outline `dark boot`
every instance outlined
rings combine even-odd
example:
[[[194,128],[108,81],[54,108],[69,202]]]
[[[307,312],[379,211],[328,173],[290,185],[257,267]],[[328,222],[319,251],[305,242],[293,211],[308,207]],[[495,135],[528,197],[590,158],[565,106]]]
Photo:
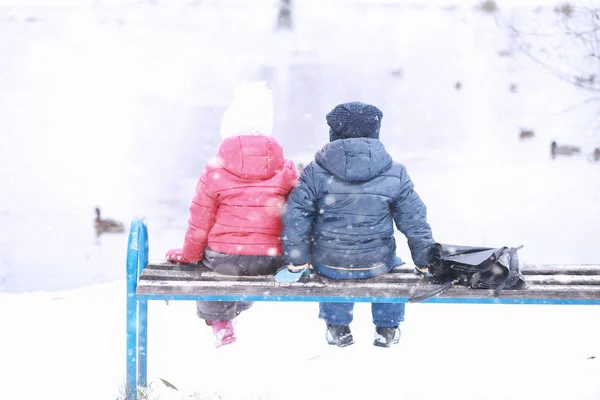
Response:
[[[326,338],[329,345],[333,345],[339,347],[345,347],[353,344],[354,342],[352,334],[348,325],[335,325],[327,324]]]
[[[401,334],[400,328],[396,326],[397,327],[376,327],[376,330],[374,340],[374,346],[381,347],[388,347],[399,342]]]

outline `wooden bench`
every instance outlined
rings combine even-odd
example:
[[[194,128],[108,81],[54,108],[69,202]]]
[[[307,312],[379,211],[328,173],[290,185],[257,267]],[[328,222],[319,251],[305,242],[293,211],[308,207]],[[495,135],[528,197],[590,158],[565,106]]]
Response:
[[[267,301],[320,302],[408,302],[410,297],[430,292],[438,287],[413,273],[413,265],[399,266],[389,273],[375,278],[359,280],[331,280],[313,273],[300,279],[298,283],[276,283],[273,276],[239,277],[220,275],[200,265],[186,265],[170,263],[163,260],[149,262],[147,226],[143,217],[137,217],[132,222],[129,236],[127,260],[127,345],[126,388],[128,399],[136,399],[138,387],[147,385],[147,324],[149,300]],[[492,290],[472,289],[461,286],[452,288],[440,295],[424,302],[429,303],[510,304],[556,304],[595,305],[600,304],[600,265],[546,265],[542,266],[523,266],[522,270],[529,287],[522,290],[505,290],[496,298]]]

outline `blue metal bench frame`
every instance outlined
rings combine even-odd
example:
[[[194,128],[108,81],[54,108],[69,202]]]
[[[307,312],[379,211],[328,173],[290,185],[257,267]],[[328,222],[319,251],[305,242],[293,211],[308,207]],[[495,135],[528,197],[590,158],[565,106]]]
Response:
[[[279,301],[302,302],[397,302],[404,303],[409,302],[405,285],[397,290],[400,295],[372,296],[367,294],[359,295],[287,295],[282,293],[261,295],[246,295],[239,291],[235,294],[210,294],[210,287],[203,287],[204,294],[190,294],[182,293],[164,294],[140,293],[138,289],[140,278],[149,262],[148,255],[149,250],[147,225],[144,217],[136,217],[132,222],[129,235],[127,258],[127,307],[126,330],[127,344],[126,377],[126,395],[128,400],[137,399],[138,388],[147,386],[147,362],[148,300],[198,300],[221,301]],[[450,297],[436,297],[426,300],[427,303],[482,304],[537,304],[600,305],[600,266],[591,266],[598,269],[590,279],[594,280],[589,289],[584,293],[563,291],[560,297],[521,297],[517,294],[512,297],[492,297],[491,291],[459,289]],[[269,283],[271,288],[285,289],[291,285],[308,286],[305,282],[298,284],[285,284]],[[572,269],[584,279],[588,273]],[[313,287],[306,292],[320,291]],[[582,286],[569,286],[574,289]],[[324,287],[321,281],[321,292]],[[229,277],[230,281],[236,279]]]

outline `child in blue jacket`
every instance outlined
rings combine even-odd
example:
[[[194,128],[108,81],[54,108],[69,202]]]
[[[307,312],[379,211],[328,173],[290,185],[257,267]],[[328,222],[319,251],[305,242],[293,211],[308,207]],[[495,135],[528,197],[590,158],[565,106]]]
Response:
[[[319,274],[334,279],[353,279],[368,278],[386,273],[403,262],[396,255],[394,224],[407,238],[413,261],[419,271],[426,272],[429,264],[429,249],[435,243],[426,216],[426,207],[415,191],[414,186],[404,166],[393,161],[379,138],[382,113],[376,106],[359,102],[339,104],[327,116],[330,140],[315,156],[315,160],[304,168],[299,183],[291,193],[282,215],[283,229],[282,233],[284,268],[276,276],[277,281],[297,281],[310,263]],[[326,337],[329,344],[341,347],[354,343],[349,326],[353,317],[353,303],[320,303],[319,317],[327,323]],[[372,303],[373,321],[376,327],[374,345],[384,347],[397,343],[400,337],[399,325],[404,319],[405,303]]]

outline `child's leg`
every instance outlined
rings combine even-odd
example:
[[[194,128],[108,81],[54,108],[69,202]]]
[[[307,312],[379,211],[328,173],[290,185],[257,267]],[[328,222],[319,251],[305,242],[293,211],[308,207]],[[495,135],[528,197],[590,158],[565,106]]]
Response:
[[[273,275],[283,263],[281,256],[257,256],[221,253],[213,250],[207,247],[205,250],[205,255],[202,263],[207,267],[220,274],[226,275],[241,276]]]
[[[373,322],[376,326],[381,327],[395,327],[404,321],[405,307],[405,303],[372,303],[372,312]]]
[[[389,347],[399,342],[401,334],[399,326],[404,319],[405,305],[404,303],[372,303],[372,309],[373,321],[376,326],[374,340],[374,345],[378,347]]]
[[[331,303],[328,302],[324,303],[319,303],[320,312],[319,313],[319,318],[323,319],[327,324],[334,325],[348,325],[352,322],[353,318],[353,311],[354,303]]]
[[[234,319],[236,316],[237,306],[237,302],[229,302],[221,301],[223,302],[205,301],[196,301],[197,309],[197,314],[199,318],[206,320],[212,321],[219,320],[221,321]]]
[[[233,324],[232,325],[233,320],[236,316],[236,310],[237,306],[236,302],[224,302],[202,301],[197,301],[197,316],[205,320],[206,324],[212,327],[213,333],[215,337],[215,345],[217,348],[225,345],[234,343],[236,340]]]
[[[345,347],[353,344],[354,342],[349,325],[352,321],[353,317],[353,311],[354,303],[320,303],[320,310],[319,317],[327,322],[326,339],[328,344],[340,347]]]

